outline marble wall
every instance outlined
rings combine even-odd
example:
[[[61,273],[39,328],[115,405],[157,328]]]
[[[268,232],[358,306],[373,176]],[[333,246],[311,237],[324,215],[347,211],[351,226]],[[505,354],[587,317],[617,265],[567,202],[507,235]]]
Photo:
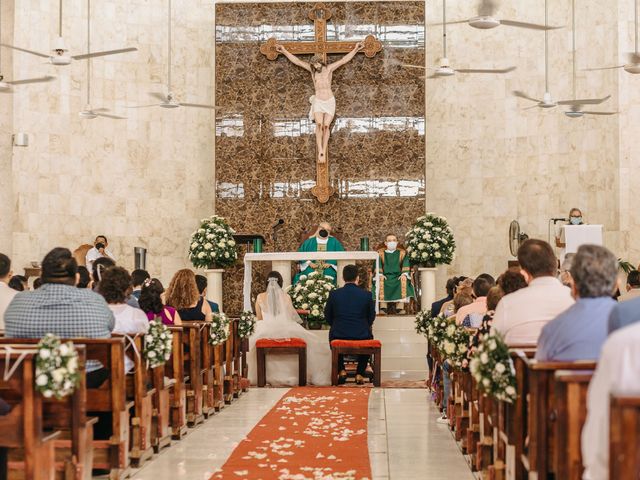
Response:
[[[13,99],[11,93],[0,93],[0,252],[11,253],[13,224],[14,206],[12,174],[12,143],[13,123]],[[1,21],[0,25],[1,35],[0,43],[7,41],[13,37],[13,0],[0,3],[1,15]],[[0,53],[0,75],[4,76],[6,80],[12,80],[12,55],[10,51],[3,49]]]
[[[239,232],[261,234],[267,237],[267,250],[274,250],[271,225],[279,219],[286,221],[279,232],[277,251],[295,250],[299,245],[301,233],[321,220],[332,222],[347,249],[358,249],[360,237],[368,236],[373,246],[389,232],[403,234],[424,210],[425,130],[423,80],[401,64],[424,64],[424,4],[420,2],[326,3],[333,13],[328,25],[328,40],[355,40],[374,33],[382,42],[385,49],[372,59],[359,55],[350,63],[335,72],[333,82],[337,111],[329,147],[330,179],[338,193],[326,204],[320,204],[309,192],[315,184],[315,126],[308,118],[309,96],[314,93],[309,72],[291,64],[284,56],[270,62],[259,51],[259,46],[270,37],[295,41],[313,39],[313,26],[307,17],[312,3],[242,4],[223,4],[216,7],[216,104],[220,107],[216,120],[216,157],[217,213],[226,217]],[[237,281],[239,275],[228,274],[226,308],[239,309]],[[330,56],[329,61],[335,61],[341,56]]]

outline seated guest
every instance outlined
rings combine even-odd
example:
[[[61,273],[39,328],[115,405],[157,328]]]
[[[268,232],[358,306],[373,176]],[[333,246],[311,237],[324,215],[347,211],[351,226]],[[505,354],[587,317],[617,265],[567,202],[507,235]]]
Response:
[[[397,236],[393,234],[386,235],[385,244],[380,246],[377,251],[381,267],[379,291],[379,300],[386,313],[393,314],[399,313],[404,314],[405,305],[409,303],[411,298],[415,297],[415,293],[411,280],[411,269],[406,249],[401,245],[399,245]]]
[[[4,314],[7,308],[17,293],[17,291],[10,288],[8,284],[12,276],[11,261],[7,255],[0,253],[0,330],[4,330]]]
[[[212,320],[212,311],[209,304],[204,298],[200,296],[196,282],[194,272],[189,269],[182,269],[175,273],[166,291],[166,304],[176,309],[182,321],[206,321],[208,322]]]
[[[93,263],[92,277],[93,279],[92,289],[97,292],[100,290],[99,285],[102,278],[103,273],[106,269],[116,266],[115,261],[110,258],[106,257],[97,258]],[[138,302],[137,298],[129,294],[126,298],[125,303],[135,308],[139,308]]]
[[[112,260],[115,264],[116,259],[112,252],[108,248],[108,243],[107,238],[103,235],[98,235],[94,242],[94,247],[87,251],[85,262],[86,266],[89,271],[93,271],[93,265],[94,261],[100,258],[108,258]]]
[[[478,346],[481,338],[485,335],[490,333],[494,314],[499,302],[505,294],[503,290],[500,286],[494,286],[489,291],[487,295],[487,311],[482,320],[481,324],[471,339],[470,344],[472,348],[469,351],[467,356],[470,361],[474,349]]]
[[[5,336],[9,338],[41,338],[49,332],[64,338],[110,338],[115,323],[114,316],[103,297],[88,289],[77,289],[75,285],[77,281],[77,262],[67,248],[55,248],[45,256],[42,262],[42,287],[32,292],[21,292],[17,294],[5,312],[6,331]],[[98,362],[90,360],[86,362],[87,388],[97,388],[108,376],[108,371]]]
[[[35,279],[33,283],[33,290],[35,290],[39,289],[42,285],[42,279],[39,277]]]
[[[490,275],[485,273],[478,276],[472,284],[474,302],[461,308],[456,313],[456,322],[459,326],[469,318],[465,326],[477,328],[480,324],[487,310],[486,301],[486,296],[491,288],[495,285],[495,279]]]
[[[574,302],[570,289],[562,285],[556,277],[557,261],[551,246],[545,241],[534,239],[527,239],[520,247],[518,251],[518,260],[521,267],[521,271],[529,286],[504,296],[498,305],[495,312],[492,330],[502,334],[507,345],[536,344],[541,331],[544,325],[571,306]]]
[[[438,316],[440,313],[443,305],[447,302],[453,300],[453,296],[455,287],[457,282],[457,277],[453,277],[448,279],[445,287],[447,295],[443,298],[431,304],[431,312],[432,316]]]
[[[631,300],[620,303],[614,306],[608,320],[608,332],[611,333],[616,330],[630,325],[640,321],[640,298],[636,298]]]
[[[79,279],[77,284],[77,288],[87,288],[92,289],[92,281],[91,276],[87,268],[83,266],[79,266],[78,271]]]
[[[21,291],[29,290],[27,278],[21,275],[15,275],[11,277],[11,278],[8,284],[9,287],[18,292],[23,292]]]
[[[586,480],[605,480],[609,478],[609,405],[611,393],[626,394],[636,394],[640,389],[640,322],[612,333],[603,345],[597,367],[589,386],[587,398],[587,417],[581,436],[582,457],[585,470],[582,478]],[[634,300],[618,306],[619,307],[640,301]],[[632,429],[637,427],[628,426]]]
[[[640,297],[640,271],[636,270],[632,270],[627,277],[626,288],[626,292],[619,297],[618,300],[620,302],[628,301],[629,300]]]
[[[605,247],[594,245],[582,245],[575,256],[571,270],[571,275],[574,280],[572,290],[576,303],[545,325],[539,338],[536,359],[543,361],[597,360],[602,346],[607,337],[607,324],[611,311],[616,303],[611,297],[616,284],[618,267],[616,257]]]
[[[131,277],[125,268],[115,266],[105,270],[102,274],[99,286],[99,293],[104,297],[115,317],[115,325],[113,333],[120,334],[130,334],[145,333],[148,329],[148,320],[144,312],[138,308],[132,307],[126,303],[126,298],[131,294]]]
[[[174,307],[163,305],[162,295],[165,291],[161,281],[155,278],[144,282],[139,300],[140,309],[146,314],[149,321],[157,317],[160,317],[164,325],[174,325],[178,326],[182,324],[180,316]]]
[[[213,313],[219,313],[219,308],[218,304],[214,302],[207,299],[208,280],[205,276],[201,275],[195,275],[195,279],[200,296],[206,300],[210,306]]]
[[[524,276],[518,271],[510,270],[506,270],[498,279],[496,283],[502,289],[503,295],[507,295],[523,288],[527,287],[527,283]]]
[[[132,284],[133,289],[131,295],[139,301],[140,298],[142,287],[145,281],[151,278],[149,273],[145,270],[141,269],[136,269],[131,272]]]
[[[324,311],[326,321],[331,327],[329,333],[329,340],[339,339],[348,340],[365,340],[373,338],[372,327],[376,315],[374,300],[369,292],[358,287],[358,268],[351,264],[345,266],[343,270],[343,278],[345,285],[341,288],[330,292]],[[364,377],[369,358],[369,355],[359,355],[356,376],[356,384],[364,384]],[[343,355],[338,360],[339,382],[344,383],[347,378]]]
[[[470,296],[472,295],[472,289],[473,279],[465,276],[461,276],[457,278],[457,282],[453,292],[454,299],[457,293],[465,293]],[[440,313],[445,316],[448,317],[455,313],[454,300],[446,301],[442,306]]]

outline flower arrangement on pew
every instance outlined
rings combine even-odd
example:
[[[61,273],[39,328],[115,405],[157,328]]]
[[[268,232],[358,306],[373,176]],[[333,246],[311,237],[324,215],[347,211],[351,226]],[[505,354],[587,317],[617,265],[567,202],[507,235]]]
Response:
[[[428,329],[431,322],[434,317],[432,315],[430,310],[422,310],[417,313],[415,321],[415,332],[428,338]]]
[[[470,362],[470,370],[481,391],[499,400],[511,403],[517,398],[515,371],[507,346],[500,334],[486,334],[483,337]]]
[[[160,318],[157,317],[149,323],[149,328],[144,337],[143,355],[149,364],[150,368],[154,368],[165,364],[170,359],[172,351],[172,345],[173,335],[169,328],[163,324]]]
[[[59,337],[52,334],[46,334],[37,345],[36,370],[35,377],[36,389],[46,398],[55,398],[60,399],[73,393],[80,380],[80,373],[78,369],[78,355],[72,342],[62,343]]]
[[[214,313],[212,317],[212,321],[210,325],[210,330],[209,341],[210,345],[215,346],[221,344],[226,341],[229,337],[229,325],[230,323],[228,317],[223,313]]]
[[[442,351],[441,343],[445,335],[446,328],[450,325],[451,321],[447,319],[444,315],[434,317],[427,327],[427,336],[431,345],[435,347],[438,351]]]
[[[453,234],[449,226],[445,217],[438,216],[433,213],[428,213],[424,216],[419,217],[413,227],[407,232],[406,237],[407,250],[410,262],[415,265],[428,266],[435,266],[441,264],[450,264],[453,260],[456,246]]]
[[[295,287],[289,288],[288,292],[291,297],[295,309],[300,310],[304,310],[309,312],[306,316],[308,324],[323,324],[325,321],[324,312],[324,308],[329,296],[330,292],[335,289],[332,277],[324,275],[321,271],[315,271],[307,275],[302,275]]]
[[[457,325],[455,321],[455,317],[451,317],[448,321],[448,325],[443,331],[442,338],[439,345],[440,351],[443,357],[447,359],[454,368],[461,369],[467,368],[468,362],[466,354],[469,348],[469,343],[471,335],[467,329],[461,325]]]
[[[221,268],[233,265],[236,261],[238,257],[236,243],[233,237],[235,231],[231,228],[223,217],[215,215],[202,219],[199,227],[191,236],[189,252],[189,257],[195,268]]]
[[[253,334],[255,329],[256,321],[256,316],[250,311],[243,311],[239,318],[238,330],[238,334],[240,338],[246,338]]]

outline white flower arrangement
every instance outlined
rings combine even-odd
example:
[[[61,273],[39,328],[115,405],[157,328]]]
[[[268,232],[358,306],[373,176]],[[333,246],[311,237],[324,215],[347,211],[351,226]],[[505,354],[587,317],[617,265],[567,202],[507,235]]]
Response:
[[[192,233],[189,249],[189,257],[195,268],[217,268],[230,266],[234,264],[238,258],[236,242],[233,237],[235,231],[229,226],[224,218],[216,215],[202,219],[199,228]]]
[[[228,317],[223,313],[214,313],[212,316],[212,321],[210,327],[209,343],[214,346],[221,344],[226,341],[229,337],[229,325],[230,323]]]
[[[439,349],[444,358],[446,358],[453,367],[459,369],[468,367],[467,354],[471,337],[470,333],[466,328],[461,325],[457,325],[455,321],[455,317],[451,317],[447,320],[448,324],[443,330],[442,336],[439,345]]]
[[[240,316],[239,320],[238,329],[238,334],[240,338],[244,338],[248,337],[254,333],[256,322],[256,316],[250,311],[244,311]]]
[[[173,335],[169,328],[163,324],[160,318],[156,317],[153,321],[150,322],[148,330],[144,337],[143,355],[149,364],[150,368],[154,368],[163,365],[170,359],[172,352],[172,343]]]
[[[509,352],[508,348],[500,334],[487,334],[482,337],[480,342],[471,359],[470,366],[470,370],[480,389],[485,393],[499,400],[511,403],[517,398],[515,371]]]
[[[432,315],[431,310],[422,310],[417,313],[415,321],[415,332],[428,338],[428,329],[429,325],[433,318]]]
[[[322,323],[325,321],[324,314],[324,308],[329,296],[330,292],[335,289],[332,277],[325,275],[320,271],[315,271],[307,275],[300,276],[299,281],[295,286],[289,287],[288,292],[292,299],[293,304],[296,309],[308,310],[307,321],[313,323]]]
[[[453,260],[456,246],[453,234],[447,222],[446,218],[438,216],[433,213],[428,213],[424,216],[419,217],[413,227],[407,232],[406,236],[407,251],[409,255],[410,262],[415,265],[429,265],[450,264]]]
[[[439,315],[430,321],[427,327],[427,336],[430,344],[438,350],[441,351],[441,343],[444,338],[446,329],[452,322],[443,315]]]
[[[37,345],[36,369],[35,378],[36,389],[46,398],[55,398],[60,399],[73,393],[80,380],[80,373],[78,369],[78,355],[72,342],[61,343],[60,338],[52,334],[46,334]]]

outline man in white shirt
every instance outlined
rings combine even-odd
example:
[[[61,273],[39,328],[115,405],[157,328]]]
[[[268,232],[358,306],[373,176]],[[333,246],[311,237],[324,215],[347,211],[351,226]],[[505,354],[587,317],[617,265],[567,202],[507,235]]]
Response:
[[[8,286],[9,281],[14,273],[11,270],[11,261],[7,255],[0,253],[0,330],[5,330],[4,315],[5,311],[15,296],[18,292]]]
[[[107,237],[103,235],[98,235],[94,242],[94,247],[89,250],[86,255],[85,261],[87,269],[91,272],[93,271],[93,264],[96,259],[100,258],[107,257],[111,259],[116,263],[116,259],[112,252],[107,248],[108,244]]]
[[[534,239],[528,239],[518,249],[518,259],[522,273],[529,286],[507,295],[500,300],[496,309],[492,325],[492,332],[500,332],[508,345],[536,345],[542,329],[547,323],[571,306],[574,302],[569,288],[562,285],[556,277],[557,267],[557,260],[551,246],[545,241]]]
[[[597,368],[590,382],[587,399],[587,418],[582,433],[582,439],[581,443],[583,463],[586,468],[582,479],[589,480],[607,480],[609,476],[609,401],[611,393],[622,394],[628,393],[635,394],[640,390],[640,322],[616,331],[611,334],[603,346]]]

